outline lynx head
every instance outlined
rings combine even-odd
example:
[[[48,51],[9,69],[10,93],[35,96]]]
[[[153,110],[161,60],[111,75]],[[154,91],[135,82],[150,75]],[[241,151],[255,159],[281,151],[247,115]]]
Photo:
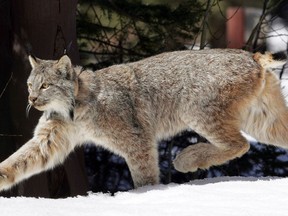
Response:
[[[27,82],[29,94],[28,100],[29,104],[27,108],[28,113],[31,106],[41,111],[44,111],[48,119],[55,114],[59,115],[65,118],[73,118],[73,114],[75,99],[74,93],[77,86],[77,77],[70,59],[66,54],[58,60],[43,60],[30,56],[29,55],[29,60],[32,67],[32,70]]]

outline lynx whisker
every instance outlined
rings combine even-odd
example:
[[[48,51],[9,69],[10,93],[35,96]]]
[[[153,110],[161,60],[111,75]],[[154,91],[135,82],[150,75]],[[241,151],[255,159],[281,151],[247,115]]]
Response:
[[[29,112],[32,106],[29,102],[26,108],[26,117],[29,118]]]

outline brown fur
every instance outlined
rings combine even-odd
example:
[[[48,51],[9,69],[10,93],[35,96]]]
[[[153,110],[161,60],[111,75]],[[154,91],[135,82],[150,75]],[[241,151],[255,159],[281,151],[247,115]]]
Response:
[[[242,156],[249,148],[249,144],[239,130],[243,130],[263,142],[287,148],[288,144],[288,113],[278,80],[268,67],[276,65],[269,54],[252,54],[241,50],[218,49],[214,50],[188,51],[165,53],[133,63],[117,65],[94,72],[77,67],[73,67],[69,58],[65,56],[58,61],[42,60],[29,57],[33,69],[28,80],[30,105],[44,112],[34,132],[34,137],[11,156],[0,164],[0,190],[6,189],[18,182],[30,176],[53,167],[62,162],[75,147],[87,143],[94,143],[122,156],[126,160],[136,187],[148,184],[157,184],[159,180],[159,174],[157,144],[159,140],[172,136],[181,131],[190,128],[205,137],[212,144],[202,143],[189,146],[179,153],[174,161],[175,168],[182,172],[192,172],[198,169],[206,169],[214,165],[220,165],[234,158]]]

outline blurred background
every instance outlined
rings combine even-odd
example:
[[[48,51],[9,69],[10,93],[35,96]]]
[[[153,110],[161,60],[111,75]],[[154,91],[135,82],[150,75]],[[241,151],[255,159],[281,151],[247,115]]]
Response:
[[[58,59],[66,51],[74,63],[95,70],[115,64],[134,61],[166,51],[191,49],[231,48],[244,49],[252,52],[261,51],[270,51],[280,56],[287,55],[288,27],[288,0],[259,0],[255,1],[241,0],[103,0],[0,0],[0,161],[4,160],[33,136],[33,130],[41,113],[33,109],[27,119],[25,112],[27,100],[26,80],[31,69],[26,56],[31,53],[42,59]],[[69,156],[64,165],[59,166],[53,170],[37,175],[0,195],[9,197],[14,196],[31,196],[56,198],[87,194],[87,191],[111,193],[132,189],[132,180],[127,165],[123,159],[103,149],[89,145],[75,151]],[[186,174],[179,173],[173,168],[172,161],[180,150],[189,145],[206,140],[192,131],[185,131],[177,136],[159,143],[159,151],[161,174],[161,183],[166,184],[172,182],[181,183],[202,178],[222,176],[288,176],[288,159],[286,150],[260,144],[252,138],[248,138],[252,144],[249,152],[241,158],[221,166]],[[276,71],[282,82],[284,94],[288,94],[286,86],[287,73],[284,66]]]

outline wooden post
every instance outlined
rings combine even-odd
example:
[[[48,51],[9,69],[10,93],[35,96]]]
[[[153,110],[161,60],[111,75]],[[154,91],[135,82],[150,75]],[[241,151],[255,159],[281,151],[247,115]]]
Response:
[[[25,110],[27,103],[28,94],[26,81],[31,69],[27,58],[28,56],[27,50],[30,49],[35,56],[46,59],[56,59],[63,55],[64,51],[71,42],[71,46],[67,53],[74,64],[79,64],[79,56],[76,38],[76,12],[77,0],[20,0],[11,0],[7,7],[7,11],[11,11],[10,18],[11,26],[5,30],[10,32],[10,41],[4,43],[11,44],[10,51],[11,52],[10,59],[12,63],[10,70],[4,72],[10,75],[13,71],[13,78],[9,88],[9,104],[6,105],[7,112],[9,112],[10,123],[12,128],[12,134],[20,134],[23,136],[10,139],[10,145],[14,147],[14,151],[22,145],[33,136],[33,130],[38,121],[40,113],[31,108],[29,119],[26,117]],[[11,192],[13,196],[17,196],[56,197],[60,197],[82,195],[86,193],[88,189],[88,185],[84,168],[83,151],[80,150],[70,155],[64,166],[60,166],[52,171],[37,175],[22,183],[15,190]],[[0,145],[0,155],[3,152]]]
[[[229,7],[227,10],[227,18],[229,19],[226,24],[227,28],[227,32],[226,36],[227,40],[227,47],[230,48],[241,48],[244,46],[245,42],[244,36],[245,18],[244,10],[243,8],[233,7]]]

